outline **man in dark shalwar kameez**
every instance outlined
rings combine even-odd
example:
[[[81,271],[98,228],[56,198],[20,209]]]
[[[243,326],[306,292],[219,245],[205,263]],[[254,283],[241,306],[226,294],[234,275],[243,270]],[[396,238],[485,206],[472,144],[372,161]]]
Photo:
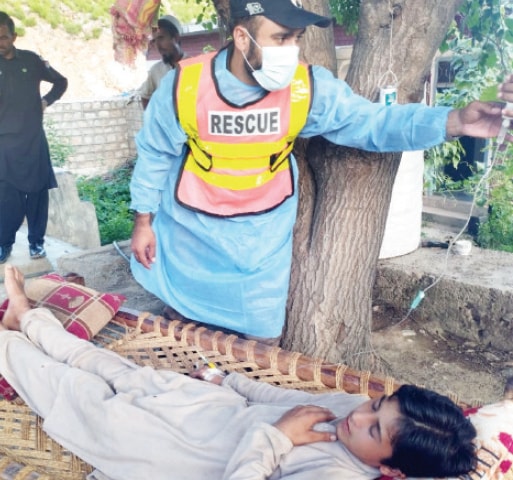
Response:
[[[60,98],[67,88],[67,79],[32,51],[15,49],[16,34],[13,20],[5,12],[0,12],[0,263],[4,263],[10,255],[18,231],[25,217],[27,217],[29,250],[31,258],[40,258],[46,256],[44,241],[48,217],[49,189],[58,187],[50,160],[49,147],[43,127],[43,110]],[[51,90],[41,99],[40,85],[43,80],[52,84]]]

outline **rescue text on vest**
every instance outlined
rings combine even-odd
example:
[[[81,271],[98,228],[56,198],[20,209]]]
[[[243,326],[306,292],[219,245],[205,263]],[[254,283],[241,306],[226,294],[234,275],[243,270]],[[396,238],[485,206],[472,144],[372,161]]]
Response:
[[[250,136],[275,134],[280,132],[280,108],[273,108],[271,109],[262,109],[245,112],[208,111],[208,124],[209,134],[227,136],[234,135],[248,135]]]

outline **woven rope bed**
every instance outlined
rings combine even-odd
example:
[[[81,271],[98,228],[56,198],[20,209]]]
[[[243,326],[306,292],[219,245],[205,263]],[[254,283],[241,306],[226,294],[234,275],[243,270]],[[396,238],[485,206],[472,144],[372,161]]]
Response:
[[[389,377],[382,377],[366,372],[357,371],[340,364],[331,364],[293,352],[247,340],[193,324],[167,320],[144,313],[124,309],[119,311],[113,320],[93,339],[96,344],[114,351],[141,365],[150,365],[159,369],[169,369],[182,373],[189,373],[197,363],[202,363],[200,353],[228,372],[237,371],[255,379],[284,387],[316,392],[335,390],[366,394],[372,397],[391,393],[400,385]],[[0,478],[8,480],[82,480],[93,468],[52,440],[42,430],[42,419],[36,415],[20,400],[13,402],[0,400]]]

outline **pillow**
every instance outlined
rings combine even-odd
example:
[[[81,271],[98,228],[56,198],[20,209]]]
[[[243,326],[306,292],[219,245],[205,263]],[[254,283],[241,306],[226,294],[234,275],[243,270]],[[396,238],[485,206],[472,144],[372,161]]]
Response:
[[[67,281],[58,274],[49,274],[27,282],[25,289],[28,298],[33,308],[41,307],[49,309],[61,322],[67,331],[82,339],[89,340],[97,334],[114,316],[127,297],[117,294],[101,293],[87,287]],[[17,395],[10,385],[0,375],[0,396],[12,401]],[[8,304],[7,298],[0,307],[0,320],[2,319]]]
[[[466,412],[477,431],[476,443],[478,448],[478,464],[475,471],[470,473],[470,477],[482,480],[513,480],[513,400],[505,399],[498,403],[487,405],[477,409],[472,409]]]

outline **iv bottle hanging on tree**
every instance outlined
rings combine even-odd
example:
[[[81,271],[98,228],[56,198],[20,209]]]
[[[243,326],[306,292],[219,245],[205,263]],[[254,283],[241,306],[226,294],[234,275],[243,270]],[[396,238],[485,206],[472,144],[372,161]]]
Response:
[[[395,86],[391,85],[386,85],[388,86],[381,87],[380,90],[379,100],[381,104],[386,105],[392,105],[397,103],[397,89]]]

